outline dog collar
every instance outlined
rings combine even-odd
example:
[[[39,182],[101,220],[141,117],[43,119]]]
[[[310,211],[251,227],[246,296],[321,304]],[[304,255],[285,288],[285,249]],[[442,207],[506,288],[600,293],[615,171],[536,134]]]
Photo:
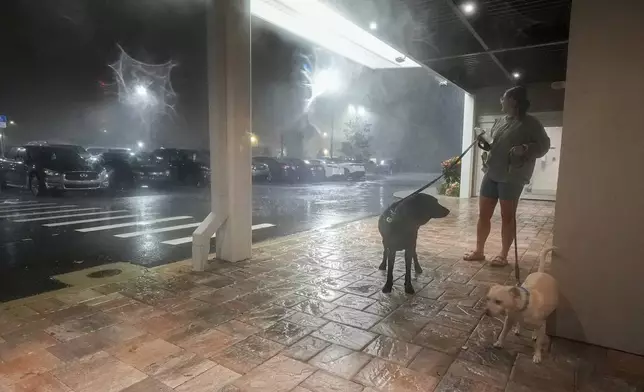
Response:
[[[527,309],[530,299],[530,295],[529,291],[522,286],[519,286],[518,288],[525,293],[525,297],[523,306],[518,310],[521,312],[522,312]]]

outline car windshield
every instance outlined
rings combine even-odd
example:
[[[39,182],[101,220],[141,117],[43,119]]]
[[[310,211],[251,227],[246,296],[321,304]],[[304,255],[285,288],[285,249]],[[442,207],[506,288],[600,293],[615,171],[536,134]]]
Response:
[[[55,162],[76,163],[84,163],[83,159],[72,149],[63,147],[43,147],[33,150],[32,153],[34,158],[46,164]]]

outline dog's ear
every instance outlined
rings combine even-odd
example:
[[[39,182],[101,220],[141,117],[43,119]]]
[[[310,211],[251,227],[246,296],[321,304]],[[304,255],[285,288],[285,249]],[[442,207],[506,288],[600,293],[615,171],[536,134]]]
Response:
[[[511,295],[515,298],[521,297],[520,296],[521,294],[519,288],[515,286],[512,286],[509,291]]]

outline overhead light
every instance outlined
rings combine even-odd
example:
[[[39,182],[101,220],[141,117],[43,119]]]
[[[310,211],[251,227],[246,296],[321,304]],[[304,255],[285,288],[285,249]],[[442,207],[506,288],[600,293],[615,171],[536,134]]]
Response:
[[[336,11],[319,0],[251,0],[251,13],[255,16],[353,61],[372,69],[397,68],[419,68],[420,64],[369,33],[341,15]]]
[[[516,71],[515,70],[512,74],[512,77],[515,79],[520,79],[522,75],[521,74],[520,72]]]
[[[369,24],[369,28],[372,30],[377,30],[378,26],[376,22],[373,21]]]
[[[466,2],[461,5],[461,8],[464,14],[470,16],[468,15],[473,15],[476,11],[477,8],[475,3],[473,2]]]

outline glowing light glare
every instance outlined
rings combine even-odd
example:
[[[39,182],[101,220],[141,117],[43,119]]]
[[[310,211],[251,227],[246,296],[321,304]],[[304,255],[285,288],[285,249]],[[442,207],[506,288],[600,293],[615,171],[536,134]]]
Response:
[[[148,91],[146,87],[142,85],[137,85],[134,90],[137,95],[142,98],[147,98],[148,96]]]
[[[372,30],[377,30],[378,26],[377,23],[372,21],[369,25],[369,28]]]
[[[321,95],[328,92],[330,93],[334,93],[339,91],[341,87],[340,77],[337,71],[333,70],[323,70],[314,75],[312,85],[314,92],[314,95]],[[315,94],[316,92],[319,94]]]
[[[324,156],[328,156],[329,155],[329,151],[328,149],[324,149],[323,152]]]
[[[357,108],[357,112],[358,116],[363,117],[366,115],[366,110],[364,106],[360,106]]]
[[[252,135],[251,133],[250,138],[251,145],[253,145],[254,146],[258,144],[258,139],[256,135]]]
[[[144,148],[145,144],[141,141],[138,141],[137,144],[138,148],[140,149]]]
[[[328,133],[327,132],[323,132],[323,135],[322,135],[324,138],[328,137]]]
[[[521,74],[520,72],[516,71],[515,70],[512,74],[512,77],[515,79],[520,79],[522,75]]]
[[[350,104],[348,107],[348,111],[351,116],[352,114],[352,116],[356,114],[356,107],[354,105]]]
[[[103,129],[102,131],[103,133],[107,133],[107,129]]]
[[[461,8],[464,14],[467,15],[471,15],[475,13],[477,8],[475,3],[473,2],[467,2],[463,4],[462,4]]]
[[[353,61],[372,69],[395,68],[417,68],[421,65],[384,42],[380,40],[341,15],[332,8],[318,0],[251,0],[251,13],[255,16]],[[397,58],[403,59],[400,63]]]
[[[11,120],[9,122],[10,125],[15,125],[16,124],[15,121]]]

